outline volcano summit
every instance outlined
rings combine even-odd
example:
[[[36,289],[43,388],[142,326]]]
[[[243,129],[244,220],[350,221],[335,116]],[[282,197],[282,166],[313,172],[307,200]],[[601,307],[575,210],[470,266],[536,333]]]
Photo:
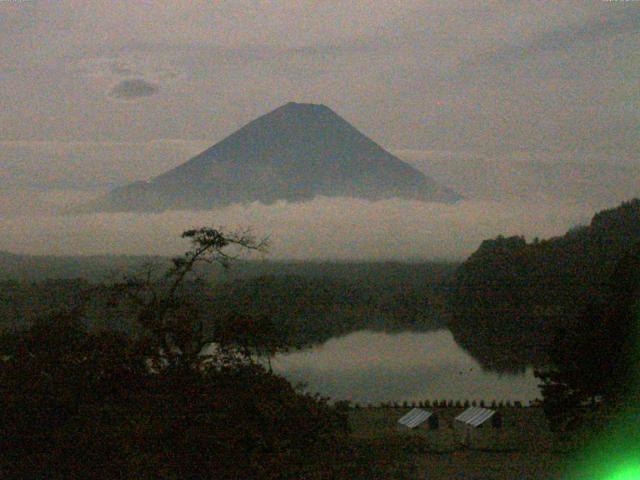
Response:
[[[282,200],[293,202],[310,200],[317,196],[336,197],[354,197],[375,200],[395,197],[432,202],[454,202],[460,198],[456,193],[442,186],[382,148],[325,105],[289,103],[254,120],[223,140],[177,167],[146,182],[137,182],[114,190],[90,206],[91,211],[157,211],[169,209],[208,209],[233,203],[261,202],[267,204]]]

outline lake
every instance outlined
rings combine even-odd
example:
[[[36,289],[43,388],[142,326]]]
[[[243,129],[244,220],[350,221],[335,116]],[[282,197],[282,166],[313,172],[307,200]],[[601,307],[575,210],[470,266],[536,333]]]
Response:
[[[534,377],[532,368],[528,368],[521,374],[503,374],[487,371],[457,344],[448,329],[426,332],[383,333],[364,330],[330,340],[319,346],[276,356],[272,363],[273,369],[294,383],[303,382],[307,385],[306,391],[327,396],[334,400],[349,400],[363,404],[396,401],[452,400],[521,401],[525,404],[540,397],[539,380]]]

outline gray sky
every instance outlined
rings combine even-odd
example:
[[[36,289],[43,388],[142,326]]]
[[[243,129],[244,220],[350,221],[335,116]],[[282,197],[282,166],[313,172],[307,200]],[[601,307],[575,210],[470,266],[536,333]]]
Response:
[[[27,140],[140,142],[162,138],[217,141],[251,119],[290,100],[327,104],[388,148],[493,149],[612,147],[637,151],[640,2],[605,1],[366,1],[341,0],[164,2],[160,1],[0,1],[0,140]]]
[[[496,202],[504,195],[540,199],[580,206],[580,215],[636,195],[640,184],[639,134],[640,98],[640,1],[515,1],[395,0],[203,1],[0,1],[0,216],[44,206],[42,211],[67,199],[80,200],[117,185],[157,175],[226,136],[250,120],[289,101],[324,103],[379,143],[474,200]]]

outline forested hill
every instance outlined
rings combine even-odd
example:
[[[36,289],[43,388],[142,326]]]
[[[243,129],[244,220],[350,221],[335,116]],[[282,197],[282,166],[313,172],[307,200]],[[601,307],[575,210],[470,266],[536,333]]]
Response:
[[[607,286],[618,261],[635,245],[640,242],[640,200],[634,199],[615,208],[596,213],[589,226],[575,227],[561,237],[527,243],[523,237],[498,238],[485,241],[459,268],[454,276],[451,295],[452,317],[450,326],[456,338],[486,365],[500,369],[507,367],[518,368],[531,363],[538,364],[546,361],[542,353],[558,327],[571,321],[581,310],[605,297]]]
[[[445,301],[448,282],[455,268],[454,264],[257,262],[239,262],[225,274],[217,274],[213,270],[201,272],[206,279],[208,272],[211,282],[186,282],[184,294],[207,328],[214,325],[214,321],[238,315],[248,317],[268,317],[278,329],[279,340],[289,346],[300,346],[322,342],[333,336],[342,335],[358,329],[395,330],[407,329],[420,331],[442,328],[446,325]],[[36,320],[59,310],[84,305],[83,312],[88,326],[129,331],[133,321],[122,311],[108,307],[110,295],[107,286],[93,280],[80,278],[71,278],[27,280],[21,279],[0,281],[0,331],[30,324]],[[101,271],[96,269],[96,279]]]
[[[447,282],[460,263],[437,261],[430,262],[356,261],[314,261],[292,260],[238,259],[228,271],[217,265],[201,265],[196,270],[198,274],[213,281],[224,281],[255,278],[267,275],[285,275],[302,276],[308,278],[325,278],[343,281],[375,283],[379,284],[399,281],[401,280],[415,285]],[[26,255],[0,251],[0,281],[37,282],[56,279],[81,279],[94,283],[108,282],[120,277],[124,274],[138,274],[146,270],[147,266],[152,265],[160,271],[171,266],[171,257],[131,255],[54,256],[50,255]]]
[[[169,259],[153,256],[105,255],[78,256],[30,255],[16,254],[0,250],[0,281],[10,280],[21,281],[40,281],[54,279],[75,279],[80,278],[94,282],[99,282],[111,279],[117,274],[139,270],[144,265],[150,263],[166,262],[168,265]]]

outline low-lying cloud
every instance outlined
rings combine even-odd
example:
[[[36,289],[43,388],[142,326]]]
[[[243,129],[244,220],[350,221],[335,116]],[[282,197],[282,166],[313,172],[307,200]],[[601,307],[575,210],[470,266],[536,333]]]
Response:
[[[588,222],[594,211],[585,205],[523,201],[519,199],[496,201],[464,201],[451,205],[394,199],[373,202],[359,199],[319,197],[311,202],[237,205],[209,211],[169,211],[157,214],[141,213],[107,213],[73,216],[36,215],[3,217],[3,232],[0,238],[0,249],[18,253],[75,255],[80,254],[115,253],[173,255],[187,250],[188,244],[179,237],[185,229],[201,226],[221,226],[228,230],[252,228],[257,237],[269,236],[271,245],[268,257],[274,259],[333,259],[384,260],[462,259],[474,251],[483,240],[502,234],[545,238],[561,234],[574,225]]]

